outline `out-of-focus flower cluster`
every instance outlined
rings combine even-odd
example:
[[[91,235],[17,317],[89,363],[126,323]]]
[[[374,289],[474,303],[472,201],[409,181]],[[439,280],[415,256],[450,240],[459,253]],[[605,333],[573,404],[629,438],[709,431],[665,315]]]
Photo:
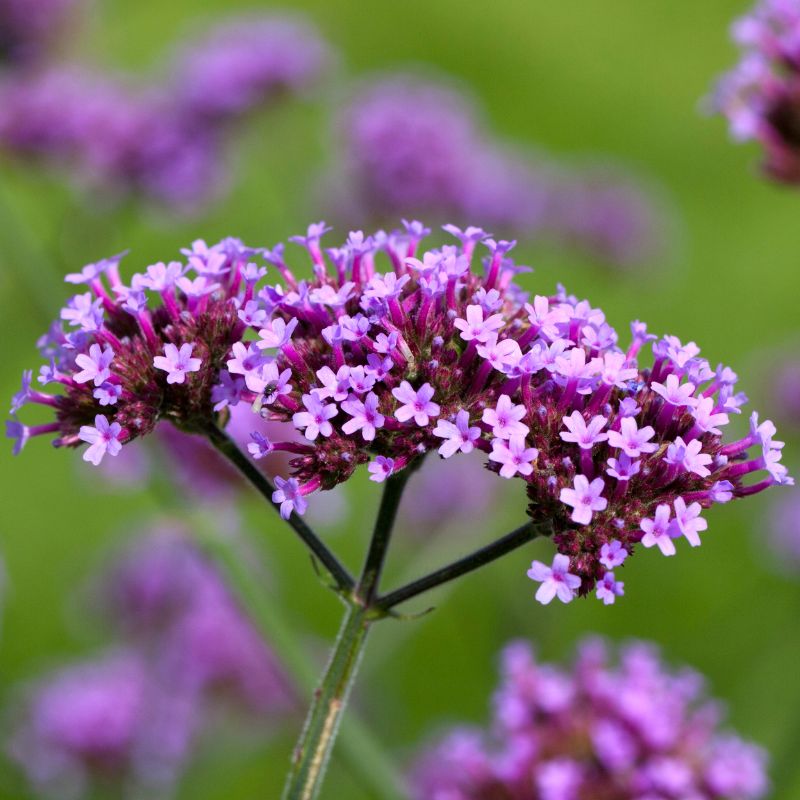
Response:
[[[712,98],[712,108],[728,117],[732,136],[739,141],[758,140],[765,150],[764,169],[769,176],[779,181],[792,184],[800,184],[800,2],[796,0],[760,0],[750,14],[736,21],[732,30],[733,38],[742,50],[742,56],[735,68],[720,79]]]
[[[601,310],[559,288],[554,294],[529,297],[514,280],[521,270],[508,256],[514,242],[493,240],[481,229],[446,227],[459,243],[419,253],[420,242],[430,231],[413,221],[392,234],[352,232],[343,246],[323,250],[321,222],[293,241],[308,250],[314,278],[300,280],[285,261],[283,246],[257,251],[232,238],[210,247],[199,241],[183,252],[187,261],[152,265],[126,285],[120,280],[118,256],[68,276],[67,281],[88,286],[60,312],[69,329],[57,325],[39,342],[48,362],[39,372],[38,383],[60,385],[63,393],[51,396],[34,388],[32,372],[26,372],[11,413],[31,402],[53,407],[57,420],[28,428],[14,416],[6,428],[18,451],[30,436],[55,432],[57,446],[89,445],[83,459],[96,463],[165,420],[190,433],[207,433],[215,420],[224,426],[229,409],[245,402],[263,419],[290,424],[303,435],[276,441],[254,428],[247,450],[256,461],[278,451],[291,456],[291,478],[277,478],[273,499],[285,517],[305,511],[308,494],[346,481],[360,464],[368,464],[371,479],[379,483],[435,449],[443,459],[478,449],[499,476],[524,481],[534,522],[552,524],[558,553],[551,567],[534,561],[529,576],[542,584],[536,596],[542,603],[591,592],[608,604],[623,592],[614,572],[639,543],[673,556],[677,537],[699,546],[705,508],[792,481],[781,461],[783,443],[775,439],[775,426],[752,413],[749,431],[739,439],[723,441],[723,429],[746,402],[732,369],[710,366],[695,343],[651,336],[639,321],[625,350]],[[261,284],[267,269],[256,262],[261,257],[283,278],[283,284]],[[652,366],[638,361],[645,345],[652,344]],[[381,258],[390,270],[378,271]]]
[[[775,499],[772,509],[770,521],[770,537],[773,551],[781,568],[792,573],[797,573],[800,568],[800,489],[793,487],[790,491]]]
[[[77,0],[0,0],[0,65],[6,63],[27,65],[43,58],[57,41],[64,27],[68,25],[75,8],[78,4]]]
[[[793,357],[781,361],[773,377],[773,399],[776,409],[776,413],[780,418],[781,422],[800,428],[800,361]]]
[[[301,18],[254,15],[226,21],[198,40],[186,43],[173,59],[169,75],[157,81],[134,80],[75,65],[55,64],[35,70],[11,71],[0,80],[0,148],[18,157],[38,159],[68,169],[80,182],[122,196],[139,195],[162,206],[187,213],[200,209],[224,190],[227,182],[226,153],[233,123],[246,114],[271,103],[284,95],[305,92],[320,78],[332,54],[313,26]]]
[[[234,602],[220,576],[178,526],[165,525],[140,539],[101,579],[99,603],[109,614],[123,644],[89,661],[61,669],[28,688],[26,701],[10,744],[10,752],[36,788],[50,798],[85,798],[94,782],[119,786],[169,790],[207,725],[210,707],[225,698],[254,720],[267,721],[296,710],[295,690],[268,647]]]
[[[552,158],[503,145],[490,136],[478,108],[464,93],[445,82],[404,75],[374,79],[357,90],[340,114],[337,133],[342,153],[338,166],[327,178],[323,193],[346,224],[362,224],[369,219],[380,225],[400,217],[422,216],[435,221],[465,224],[477,219],[500,235],[541,240],[581,252],[598,261],[613,266],[632,266],[650,259],[660,247],[663,220],[654,197],[630,177],[611,167],[563,168]]]
[[[766,756],[758,747],[720,730],[720,707],[705,697],[702,677],[689,670],[670,670],[654,647],[637,641],[621,648],[617,665],[613,663],[602,640],[585,640],[571,669],[538,662],[527,643],[511,643],[503,653],[501,683],[495,697],[490,733],[472,728],[457,729],[420,757],[414,771],[415,797],[419,800],[513,800],[536,797],[545,800],[577,800],[584,798],[630,800],[753,800],[766,796]]]

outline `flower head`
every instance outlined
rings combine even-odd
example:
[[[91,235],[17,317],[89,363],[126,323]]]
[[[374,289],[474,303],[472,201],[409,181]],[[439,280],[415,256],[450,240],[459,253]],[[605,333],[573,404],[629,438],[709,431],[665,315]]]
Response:
[[[252,14],[226,20],[195,40],[185,44],[175,61],[173,71],[174,91],[189,115],[213,120],[226,120],[237,117],[278,98],[281,93],[305,91],[314,84],[331,61],[331,52],[317,30],[307,21],[299,17]]]
[[[26,66],[39,62],[63,32],[78,4],[76,0],[36,0],[32,3],[25,0],[4,0],[0,5],[0,61],[8,61]]]
[[[800,182],[800,148],[796,131],[796,121],[800,102],[798,92],[800,85],[800,10],[794,0],[758,0],[750,13],[736,21],[732,29],[734,39],[742,52],[740,62],[719,80],[710,100],[711,109],[727,117],[732,137],[737,141],[756,140],[765,148],[764,171],[775,180],[796,185]]]
[[[58,444],[79,445],[82,431],[94,461],[166,420],[191,433],[226,424],[232,409],[252,407],[254,422],[284,423],[294,436],[242,437],[253,457],[262,458],[269,448],[290,454],[289,475],[275,489],[284,514],[304,511],[308,494],[346,482],[358,467],[381,457],[369,472],[374,482],[414,465],[433,450],[452,461],[472,451],[482,454],[490,471],[525,485],[532,521],[552,525],[557,552],[569,559],[568,573],[581,579],[578,595],[588,595],[641,542],[671,552],[681,537],[696,546],[708,507],[792,481],[781,462],[783,447],[772,424],[753,415],[749,432],[737,441],[724,439],[728,420],[746,402],[735,390],[736,376],[725,367],[711,368],[695,343],[651,336],[640,321],[632,325],[632,341],[625,350],[602,312],[562,289],[530,301],[517,282],[510,242],[487,240],[481,260],[483,232],[455,230],[457,243],[422,252],[424,225],[408,221],[402,230],[371,235],[355,231],[341,248],[323,248],[324,223],[313,225],[296,243],[308,253],[311,278],[297,277],[279,248],[256,251],[231,238],[211,247],[194,242],[185,263],[149,269],[124,285],[116,262],[100,273],[87,272],[89,291],[72,301],[65,315],[69,330],[57,327],[42,340],[46,380],[63,391],[55,396],[32,391],[28,375],[12,404],[16,411],[31,401],[55,408],[56,423],[29,428],[13,417],[7,431],[17,443],[55,429]],[[283,281],[272,284],[255,264],[260,255],[279,272]],[[214,288],[189,294],[177,285],[179,275]],[[122,304],[135,286],[146,304],[124,308]],[[319,301],[324,286],[339,297],[333,304]]]
[[[305,92],[317,83],[332,59],[329,47],[312,24],[301,17],[256,13],[223,21],[201,37],[186,43],[171,59],[169,74],[154,76],[135,82],[128,77],[65,64],[9,72],[0,86],[0,147],[19,158],[38,159],[71,170],[80,185],[102,190],[114,198],[130,194],[182,215],[199,211],[230,185],[224,149],[234,129],[232,123],[257,109],[276,104],[287,95]],[[76,0],[4,0],[0,5],[0,61],[8,54],[15,59],[31,55],[60,28],[63,15]],[[178,275],[182,291],[204,290],[208,287]]]
[[[72,299],[61,313],[62,323],[55,325],[39,343],[47,359],[46,386],[60,389],[60,395],[33,391],[29,381],[15,397],[12,410],[16,411],[28,403],[50,406],[54,412],[56,422],[26,429],[31,436],[49,432],[57,433],[55,445],[78,446],[83,442],[91,444],[84,458],[97,465],[105,455],[116,455],[123,444],[152,431],[160,420],[168,420],[184,430],[206,429],[216,412],[237,403],[243,392],[254,398],[224,367],[231,366],[253,384],[255,370],[236,348],[246,327],[236,314],[236,302],[251,292],[240,280],[253,252],[231,239],[205,249],[205,255],[192,255],[189,263],[156,264],[133,276],[129,284],[123,282],[119,269],[121,256],[105,261],[102,269],[83,270],[89,291]],[[195,281],[217,284],[211,292],[191,297],[177,286],[176,275],[196,275]],[[271,359],[261,358],[257,387],[261,393],[268,383],[285,388],[276,374],[274,381],[264,365]],[[204,278],[204,266],[215,260],[227,268],[224,277]],[[132,309],[128,301],[132,291],[141,294],[142,302]]]
[[[478,219],[498,234],[548,240],[606,264],[623,266],[642,262],[660,246],[659,210],[645,189],[621,171],[607,168],[571,169],[539,151],[530,153],[501,141],[482,124],[482,115],[472,98],[449,83],[399,73],[364,82],[341,111],[336,133],[343,150],[323,188],[345,222],[379,221],[421,215],[439,221],[458,220],[460,226],[449,224],[444,229],[458,239],[465,252],[470,253],[487,234],[480,228],[462,223]],[[483,341],[497,323],[492,310],[475,301],[459,312],[457,325],[465,341]]]
[[[767,794],[766,755],[759,747],[719,729],[719,705],[705,696],[701,677],[687,669],[674,670],[664,663],[655,647],[641,641],[621,646],[618,658],[612,661],[610,648],[601,640],[584,640],[573,666],[547,664],[538,660],[526,642],[512,642],[503,651],[500,685],[494,694],[493,715],[487,728],[457,728],[421,752],[411,773],[413,800],[488,800],[492,798],[536,798],[540,800],[576,800],[580,798],[613,798],[617,800],[643,800],[653,798],[761,800]],[[623,591],[607,575],[597,591],[608,604]]]

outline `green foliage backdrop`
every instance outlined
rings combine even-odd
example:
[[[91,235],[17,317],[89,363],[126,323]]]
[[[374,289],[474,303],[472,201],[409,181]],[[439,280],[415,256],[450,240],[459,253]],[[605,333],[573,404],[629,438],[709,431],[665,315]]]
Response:
[[[579,3],[508,0],[490,4],[435,0],[304,0],[291,5],[308,12],[343,55],[337,81],[377,69],[424,61],[471,86],[486,106],[490,124],[500,134],[571,159],[604,153],[663,183],[676,210],[670,259],[621,277],[553,254],[520,253],[537,269],[525,285],[548,292],[558,280],[601,307],[620,331],[634,318],[646,319],[654,331],[697,341],[710,361],[724,360],[739,372],[755,406],[769,411],[768,374],[771,348],[799,342],[800,194],[768,185],[755,173],[756,150],[730,144],[723,121],[702,116],[699,103],[713,79],[736,58],[726,29],[743,4],[729,0],[583,0]],[[547,543],[511,556],[461,583],[445,597],[433,597],[437,610],[415,622],[388,622],[375,630],[355,705],[386,751],[401,764],[418,742],[448,720],[484,720],[499,646],[511,637],[533,638],[544,657],[564,657],[585,632],[655,639],[673,662],[691,663],[706,674],[740,732],[761,742],[774,753],[778,798],[800,797],[800,770],[794,755],[800,742],[799,634],[800,579],[776,574],[764,554],[769,497],[712,511],[703,547],[669,559],[649,550],[624,569],[627,596],[613,608],[593,601],[543,608],[533,601],[533,586],[524,576],[530,556],[549,552]],[[114,215],[85,209],[58,180],[4,163],[0,166],[0,397],[11,397],[22,369],[36,363],[33,342],[43,329],[43,311],[53,312],[68,294],[52,275],[130,246],[136,265],[167,258],[193,238],[238,235],[250,243],[271,244],[301,230],[310,222],[305,197],[332,150],[327,130],[330,107],[295,101],[249,126],[235,153],[237,179],[233,193],[203,219],[173,224],[131,211]],[[0,701],[12,685],[69,656],[85,653],[102,637],[81,619],[76,593],[107,544],[124,535],[128,520],[142,520],[160,507],[158,498],[140,493],[102,493],[92,486],[93,474],[73,452],[55,452],[38,439],[16,460],[5,447],[0,458],[0,549],[7,563],[9,587],[0,643]],[[80,50],[108,65],[148,68],[191,20],[232,11],[225,0],[97,0]],[[337,626],[340,606],[315,579],[302,550],[269,512],[248,505],[244,510],[269,575],[268,596],[319,663]],[[251,745],[222,734],[212,738],[189,771],[180,797],[204,800],[277,797],[295,730],[286,730],[266,744]],[[363,548],[376,499],[375,486],[362,479],[348,487],[354,511],[327,534],[351,561]],[[456,532],[444,549],[504,532],[523,517],[525,497],[513,497],[510,504],[472,530]],[[371,798],[337,761],[323,796],[356,800]],[[10,768],[0,762],[0,797],[25,798],[24,788]],[[415,547],[400,542],[388,577],[402,573],[413,559]],[[380,652],[399,636],[402,640],[383,661]]]

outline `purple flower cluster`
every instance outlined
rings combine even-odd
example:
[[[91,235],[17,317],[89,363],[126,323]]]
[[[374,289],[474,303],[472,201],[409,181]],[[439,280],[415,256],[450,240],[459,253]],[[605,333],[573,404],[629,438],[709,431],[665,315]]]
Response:
[[[164,419],[189,432],[206,433],[216,414],[223,425],[228,408],[247,402],[263,419],[291,424],[303,437],[275,441],[255,429],[247,449],[257,461],[275,451],[292,454],[291,477],[276,479],[275,500],[284,516],[305,511],[307,494],[345,482],[360,464],[369,463],[370,478],[378,483],[435,449],[443,459],[478,450],[501,477],[525,482],[533,522],[552,524],[559,556],[550,568],[535,561],[529,576],[543,584],[539,600],[597,592],[605,603],[622,593],[614,573],[638,543],[672,556],[678,537],[695,547],[705,526],[702,509],[791,481],[780,461],[783,443],[775,440],[775,426],[752,415],[747,435],[723,442],[722,430],[746,401],[730,368],[709,366],[694,342],[683,344],[673,336],[656,339],[637,321],[626,350],[600,310],[564,291],[530,297],[514,282],[521,269],[508,257],[514,242],[494,241],[481,229],[446,227],[459,243],[418,253],[426,228],[413,221],[392,234],[352,232],[343,246],[323,249],[324,223],[310,226],[306,235],[292,239],[309,253],[314,278],[300,280],[285,261],[283,246],[257,252],[230,238],[211,248],[198,241],[185,252],[188,263],[155,264],[124,286],[118,274],[118,258],[95,264],[66,279],[89,286],[60,312],[69,329],[55,328],[40,342],[48,360],[37,380],[62,385],[64,392],[56,397],[34,389],[29,371],[11,407],[14,414],[28,401],[53,406],[57,421],[29,428],[13,417],[7,428],[19,451],[29,436],[55,431],[57,445],[90,444],[83,457],[95,464]],[[283,284],[260,284],[266,270],[251,260],[260,255],[283,278]],[[640,351],[651,342],[653,365],[639,364]],[[483,260],[475,253],[478,244],[488,252]],[[378,271],[381,258],[390,269]]]
[[[140,786],[172,783],[191,754],[194,742],[207,725],[209,704],[219,696],[235,701],[252,716],[265,719],[295,711],[297,699],[290,681],[248,619],[240,612],[220,577],[177,526],[163,526],[138,541],[103,577],[101,584],[102,604],[126,645],[85,663],[60,670],[31,687],[26,709],[11,742],[11,753],[37,788],[53,798],[86,797],[92,781]]]
[[[800,427],[800,360],[791,357],[780,364],[774,376],[773,392],[775,404],[782,421]]]
[[[422,800],[513,800],[536,797],[542,800],[580,800],[586,798],[626,800],[754,800],[765,796],[769,784],[765,773],[766,757],[761,749],[719,729],[719,705],[705,698],[702,677],[689,670],[672,671],[663,663],[655,647],[638,641],[621,648],[617,665],[612,662],[602,640],[585,640],[572,669],[537,662],[528,643],[512,643],[503,652],[501,684],[495,696],[491,735],[473,727],[455,730],[421,757],[414,770],[415,799]]]
[[[294,708],[294,691],[288,678],[250,621],[239,609],[221,577],[210,562],[200,553],[180,526],[162,526],[136,543],[107,573],[103,582],[104,606],[109,610],[116,627],[130,640],[140,644],[158,663],[158,669],[184,691],[196,695],[223,690],[253,712],[285,712]]]
[[[77,4],[76,0],[0,0],[0,62],[9,61],[15,64],[36,61],[47,51],[68,21],[72,11]]]
[[[123,79],[99,75],[87,69],[60,65],[31,74],[12,77],[0,85],[0,147],[19,157],[40,160],[66,170],[88,187],[123,196],[132,194],[183,213],[195,211],[225,188],[226,176],[221,131],[188,117],[166,92],[138,87]]]
[[[739,141],[758,140],[765,149],[764,171],[773,179],[790,184],[800,184],[800,135],[797,128],[800,115],[800,2],[796,0],[760,0],[750,14],[736,21],[732,30],[733,37],[742,50],[742,58],[735,68],[720,79],[712,98],[712,108],[728,117],[732,136]]]
[[[249,19],[224,23],[207,38],[187,48],[175,62],[172,77],[150,83],[102,74],[94,70],[62,64],[31,72],[11,73],[0,84],[0,148],[21,157],[39,159],[70,171],[82,182],[121,195],[136,195],[183,213],[195,212],[224,191],[227,183],[226,151],[232,125],[238,118],[285,93],[302,91],[318,78],[328,60],[327,46],[312,27],[302,21],[262,15]]]
[[[184,696],[171,695],[150,670],[142,654],[134,650],[108,652],[96,660],[62,668],[30,687],[25,713],[10,742],[9,754],[22,768],[40,796],[62,800],[76,800],[90,795],[90,787],[96,783],[157,788],[164,788],[174,781],[178,767],[185,758],[196,722],[192,707],[184,702]]]
[[[57,321],[38,344],[46,361],[35,382],[63,388],[63,393],[54,397],[37,389],[30,370],[23,375],[22,387],[12,402],[12,415],[29,402],[52,406],[57,421],[29,428],[13,418],[7,425],[7,434],[16,440],[17,453],[31,435],[56,432],[55,446],[77,446],[87,441],[84,459],[98,465],[106,455],[116,456],[122,444],[152,431],[162,418],[189,432],[203,432],[213,420],[214,411],[229,405],[230,391],[214,390],[231,348],[247,330],[246,304],[253,302],[254,288],[266,271],[249,260],[257,254],[237,240],[229,238],[210,248],[198,240],[184,253],[186,262],[155,263],[123,285],[119,272],[120,255],[87,266],[80,272],[67,275],[65,280],[83,290],[71,298]]]
[[[255,15],[246,15],[221,23],[204,36],[185,45],[172,70],[174,90],[186,113],[196,117],[226,120],[238,117],[266,104],[286,92],[299,93],[313,86],[331,62],[330,50],[317,31],[308,21],[300,17]]]
[[[794,488],[777,499],[773,506],[770,522],[770,538],[773,552],[777,557],[781,566],[789,571],[796,573],[800,567],[800,489]]]
[[[461,93],[447,83],[400,75],[376,79],[357,92],[340,116],[339,133],[343,154],[341,170],[330,178],[328,191],[347,221],[371,219],[381,224],[398,217],[419,215],[442,221],[451,220],[461,224],[478,219],[497,233],[550,240],[600,261],[621,266],[642,262],[656,250],[659,226],[652,198],[631,180],[610,169],[598,170],[565,169],[540,157],[499,144],[487,132],[476,107]]]

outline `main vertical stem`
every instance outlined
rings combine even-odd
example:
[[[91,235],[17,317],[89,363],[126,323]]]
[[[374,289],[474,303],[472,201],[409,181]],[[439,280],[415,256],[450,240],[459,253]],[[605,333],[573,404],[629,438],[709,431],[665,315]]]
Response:
[[[319,687],[315,692],[314,699],[292,759],[292,764],[284,790],[283,800],[313,800],[318,794],[351,688],[354,682],[367,637],[369,625],[369,610],[359,605],[351,604],[345,616],[332,653]]]
[[[386,615],[373,607],[399,504],[410,472],[406,470],[386,481],[380,506],[360,578],[352,593],[342,595],[349,606],[321,682],[316,692],[298,743],[295,749],[291,767],[284,790],[283,800],[313,800],[318,795],[350,691],[355,679],[371,622]]]

